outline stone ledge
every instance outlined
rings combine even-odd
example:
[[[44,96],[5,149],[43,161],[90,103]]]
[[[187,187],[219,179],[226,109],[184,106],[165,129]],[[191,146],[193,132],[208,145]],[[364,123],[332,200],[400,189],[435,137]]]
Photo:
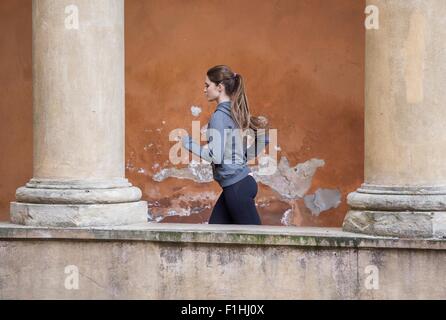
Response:
[[[107,226],[114,226],[136,224],[147,222],[148,217],[147,212],[147,201],[137,201],[137,202],[90,204],[43,204],[12,202],[10,208],[11,223],[35,227],[72,228],[82,228]]]
[[[402,239],[387,237],[377,237],[345,232],[338,228],[289,227],[271,226],[208,225],[190,224],[178,224],[148,223],[126,226],[79,228],[52,228],[23,226],[6,223],[0,223],[0,240],[89,240],[112,241],[137,241],[193,243],[228,244],[283,246],[314,247],[328,248],[333,247],[358,248],[418,249],[431,250],[446,250],[446,240],[432,239]]]

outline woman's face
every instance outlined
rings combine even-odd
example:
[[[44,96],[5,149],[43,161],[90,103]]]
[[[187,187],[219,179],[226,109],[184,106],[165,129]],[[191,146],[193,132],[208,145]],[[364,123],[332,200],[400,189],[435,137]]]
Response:
[[[205,84],[204,87],[204,91],[205,95],[208,100],[209,101],[213,101],[218,99],[221,94],[222,90],[222,84],[217,85],[209,80],[210,79],[206,76]]]

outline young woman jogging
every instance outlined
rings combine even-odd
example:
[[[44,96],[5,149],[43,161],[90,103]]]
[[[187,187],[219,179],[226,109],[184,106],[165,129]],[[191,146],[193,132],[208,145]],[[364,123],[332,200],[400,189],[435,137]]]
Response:
[[[255,200],[258,190],[257,184],[247,163],[264,149],[268,141],[263,129],[267,129],[267,119],[263,117],[251,117],[248,101],[245,91],[243,76],[233,72],[228,66],[220,65],[208,70],[205,82],[204,93],[208,100],[217,102],[217,106],[208,124],[207,137],[208,143],[207,147],[202,147],[189,136],[184,137],[182,141],[184,147],[193,153],[211,163],[214,178],[222,188],[222,192],[214,207],[208,224],[231,224],[260,225],[261,221],[255,205]],[[246,149],[246,141],[243,133],[247,130],[255,135],[255,141],[250,147]]]

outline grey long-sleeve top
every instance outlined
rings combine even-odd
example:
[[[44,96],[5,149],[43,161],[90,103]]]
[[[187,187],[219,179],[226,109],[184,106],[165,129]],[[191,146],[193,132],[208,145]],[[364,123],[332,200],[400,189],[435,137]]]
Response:
[[[247,163],[261,152],[269,142],[265,134],[255,135],[255,142],[247,149],[236,124],[231,115],[231,101],[223,102],[218,105],[209,122],[206,134],[208,142],[207,147],[202,147],[188,136],[183,141],[183,146],[187,149],[203,159],[211,163],[213,171],[213,177],[223,188],[238,182],[246,177],[251,171]]]

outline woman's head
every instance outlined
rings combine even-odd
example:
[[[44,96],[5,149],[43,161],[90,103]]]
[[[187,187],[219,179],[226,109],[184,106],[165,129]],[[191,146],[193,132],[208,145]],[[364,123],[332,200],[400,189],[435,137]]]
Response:
[[[222,65],[218,65],[208,70],[205,82],[205,93],[209,101],[212,101],[227,97],[231,100],[231,112],[234,120],[242,130],[250,128],[256,130],[260,128],[266,128],[267,124],[267,119],[264,117],[253,117],[251,116],[243,78],[240,74],[234,73],[228,66]]]

